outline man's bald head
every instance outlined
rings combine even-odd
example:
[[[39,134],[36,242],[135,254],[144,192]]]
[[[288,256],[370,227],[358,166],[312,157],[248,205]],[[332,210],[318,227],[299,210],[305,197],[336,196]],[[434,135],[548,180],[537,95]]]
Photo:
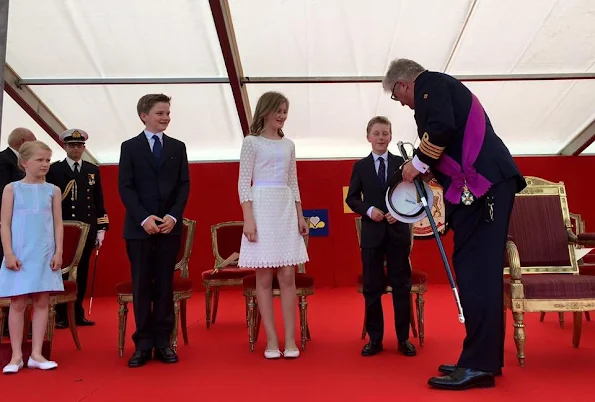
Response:
[[[9,134],[7,142],[9,146],[15,150],[18,151],[23,143],[30,141],[35,141],[36,137],[31,130],[24,128],[20,127],[15,129]]]

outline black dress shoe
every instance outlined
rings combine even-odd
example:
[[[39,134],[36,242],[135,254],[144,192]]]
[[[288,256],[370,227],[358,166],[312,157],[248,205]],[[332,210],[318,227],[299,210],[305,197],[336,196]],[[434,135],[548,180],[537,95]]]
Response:
[[[362,356],[371,356],[375,355],[379,353],[383,350],[383,346],[382,342],[379,342],[371,341],[363,347],[362,352],[361,351]]]
[[[416,350],[413,344],[408,340],[401,342],[399,342],[398,349],[399,352],[406,356],[415,356],[416,354]]]
[[[495,382],[494,375],[491,373],[470,369],[458,368],[449,375],[438,377],[433,377],[429,379],[428,384],[434,388],[448,390],[464,390],[477,387],[478,388],[495,387]]]
[[[445,364],[447,365],[440,365],[438,369],[438,371],[444,374],[448,375],[452,373],[456,370],[457,366],[455,365]],[[493,372],[494,376],[501,376],[502,374],[502,370],[497,370],[499,371]]]
[[[76,325],[79,326],[94,326],[95,324],[95,322],[87,320],[87,319],[83,317],[80,317],[76,319]]]
[[[151,350],[146,350],[136,349],[132,356],[131,357],[128,362],[128,367],[133,368],[135,368],[143,366],[147,363],[147,361],[151,360]]]
[[[69,327],[68,322],[65,320],[57,320],[55,324],[55,329],[65,329]]]
[[[155,359],[165,363],[177,363],[179,359],[177,355],[171,348],[167,347],[165,348],[155,348],[155,352],[154,357]]]

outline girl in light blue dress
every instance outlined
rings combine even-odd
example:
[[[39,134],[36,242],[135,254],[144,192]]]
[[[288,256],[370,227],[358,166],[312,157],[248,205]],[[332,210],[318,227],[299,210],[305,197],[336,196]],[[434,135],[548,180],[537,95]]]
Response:
[[[25,142],[19,150],[19,163],[26,173],[22,180],[7,184],[2,195],[1,220],[0,230],[4,254],[4,258],[0,267],[0,297],[11,297],[9,320],[9,329],[12,352],[11,362],[2,370],[6,374],[16,373],[24,366],[22,350],[24,315],[28,298],[31,297],[33,305],[32,330],[32,352],[27,364],[28,368],[36,368],[44,370],[56,368],[57,364],[42,357],[42,346],[47,325],[49,309],[49,292],[64,291],[61,273],[63,238],[61,203],[61,193],[59,188],[44,181],[50,165],[51,149],[41,141]]]

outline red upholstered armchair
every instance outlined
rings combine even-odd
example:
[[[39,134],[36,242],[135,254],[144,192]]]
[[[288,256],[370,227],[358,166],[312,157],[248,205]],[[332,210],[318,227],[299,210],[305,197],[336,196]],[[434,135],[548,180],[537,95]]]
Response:
[[[419,328],[419,339],[420,346],[424,345],[425,330],[424,317],[424,294],[427,289],[427,275],[425,272],[412,269],[411,277],[412,281],[411,295],[410,322],[412,332],[414,337],[418,337],[418,334],[416,328],[416,320],[414,308],[414,303],[417,307],[417,324]],[[358,243],[359,244],[361,240],[361,217],[357,216],[355,221]],[[358,293],[363,293],[363,275],[358,275],[357,284],[357,289]],[[365,339],[366,333],[366,329],[365,325],[366,317],[364,312],[364,321],[362,331],[361,339]],[[387,282],[385,290],[385,294],[392,294],[392,288]],[[413,228],[411,228],[411,243],[413,248]],[[416,294],[416,303],[413,302],[413,294]]]
[[[174,304],[174,327],[171,336],[171,346],[174,351],[177,351],[178,325],[180,321],[184,343],[188,345],[187,322],[187,301],[192,295],[192,282],[189,278],[189,262],[195,234],[196,221],[185,218],[183,218],[182,230],[180,247],[178,251],[177,260],[175,267],[175,272],[179,272],[179,275],[174,274],[173,288],[174,292],[173,298]],[[119,305],[119,318],[118,341],[119,354],[122,358],[125,344],[128,303],[133,302],[132,287],[132,281],[118,283],[116,286],[117,298]]]
[[[68,220],[63,222],[63,228],[64,234],[63,238],[62,273],[64,275],[68,274],[68,279],[63,281],[64,291],[50,293],[50,297],[49,314],[46,335],[49,343],[49,353],[47,358],[50,358],[52,348],[55,325],[55,306],[58,304],[66,303],[70,330],[77,350],[81,350],[81,346],[77,331],[74,315],[74,304],[76,300],[77,291],[76,276],[77,267],[80,260],[89,231],[89,224],[78,221],[72,221]],[[0,340],[2,339],[5,316],[2,309],[10,305],[10,298],[0,298]],[[28,307],[25,317],[25,328],[29,328],[30,322],[30,307]],[[28,331],[24,331],[24,337],[28,335]]]
[[[506,265],[503,273],[511,277],[504,277],[505,308],[511,309],[513,316],[514,337],[517,349],[517,355],[520,365],[524,367],[525,355],[525,333],[524,314],[530,312],[573,312],[573,347],[579,347],[582,324],[582,311],[595,310],[595,277],[578,275],[579,271],[575,253],[575,244],[586,244],[587,235],[576,236],[572,231],[564,183],[554,183],[535,177],[526,177],[528,186],[516,196],[515,202],[510,223],[509,236],[506,247]]]
[[[213,269],[202,272],[202,280],[205,291],[206,323],[207,329],[213,324],[215,324],[217,314],[219,297],[219,287],[238,287],[242,285],[243,278],[250,274],[254,273],[254,269],[247,269],[237,268],[237,264],[243,232],[243,221],[226,221],[211,226],[211,231],[212,249],[214,257],[214,267]],[[247,309],[246,311],[246,321],[247,319]]]

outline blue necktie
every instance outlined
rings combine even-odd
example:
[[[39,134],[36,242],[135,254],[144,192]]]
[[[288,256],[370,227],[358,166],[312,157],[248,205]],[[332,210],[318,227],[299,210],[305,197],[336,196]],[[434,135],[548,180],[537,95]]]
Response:
[[[385,158],[381,157],[379,159],[380,166],[379,164],[378,174],[381,185],[383,189],[386,187],[386,168],[385,164],[384,159]]]
[[[153,154],[157,160],[160,160],[162,151],[162,145],[160,140],[158,136],[157,135],[153,135],[154,143],[152,153],[153,151]]]

